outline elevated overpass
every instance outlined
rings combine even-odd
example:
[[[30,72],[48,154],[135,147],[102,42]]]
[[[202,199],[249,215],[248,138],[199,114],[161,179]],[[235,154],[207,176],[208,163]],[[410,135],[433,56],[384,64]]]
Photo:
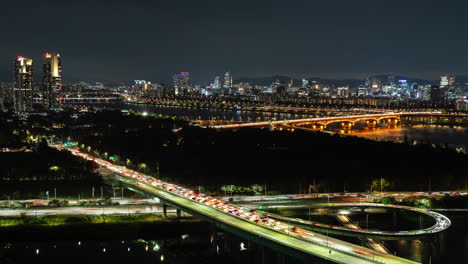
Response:
[[[268,208],[357,208],[361,209],[370,208],[382,208],[394,210],[409,211],[419,213],[430,217],[435,220],[435,224],[425,229],[393,231],[385,231],[345,227],[326,224],[300,219],[285,217],[277,215],[272,215],[273,218],[294,224],[307,227],[315,231],[326,232],[333,234],[362,238],[373,238],[381,240],[395,240],[414,239],[426,237],[429,235],[440,233],[450,227],[451,223],[450,219],[439,213],[429,210],[411,207],[395,205],[387,205],[372,203],[315,203],[317,204],[288,206],[289,205],[269,205]]]
[[[93,162],[114,173],[115,178],[127,186],[141,191],[151,196],[157,197],[164,203],[212,223],[216,227],[266,246],[283,253],[308,261],[323,259],[336,263],[385,263],[394,264],[399,263],[408,264],[416,262],[362,247],[290,225],[267,217],[262,217],[243,207],[234,205],[216,198],[211,197],[180,186],[159,180],[111,163],[73,149],[68,149],[72,154]]]

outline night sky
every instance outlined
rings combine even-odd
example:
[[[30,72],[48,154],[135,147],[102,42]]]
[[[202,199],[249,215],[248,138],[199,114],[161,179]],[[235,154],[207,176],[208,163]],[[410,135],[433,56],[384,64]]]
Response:
[[[47,51],[57,51],[61,53],[65,81],[88,80],[124,80],[143,79],[167,82],[172,74],[179,71],[190,71],[193,82],[208,82],[217,74],[230,70],[235,78],[244,77],[260,77],[278,74],[290,75],[294,77],[361,78],[368,74],[390,72],[435,80],[440,73],[468,74],[468,1],[365,0],[292,0],[286,1],[240,0],[222,1],[187,0],[171,1],[116,0],[72,1],[24,0],[20,1],[2,1],[0,8],[0,80],[11,81],[12,60],[19,55],[34,58],[36,74],[41,72],[41,53]]]

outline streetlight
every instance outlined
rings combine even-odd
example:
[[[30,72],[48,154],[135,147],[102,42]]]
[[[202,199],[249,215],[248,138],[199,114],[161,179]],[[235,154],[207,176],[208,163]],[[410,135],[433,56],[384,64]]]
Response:
[[[381,189],[380,187],[381,191],[380,195],[382,198],[383,193],[382,195],[383,189],[383,177],[381,177],[380,185]]]

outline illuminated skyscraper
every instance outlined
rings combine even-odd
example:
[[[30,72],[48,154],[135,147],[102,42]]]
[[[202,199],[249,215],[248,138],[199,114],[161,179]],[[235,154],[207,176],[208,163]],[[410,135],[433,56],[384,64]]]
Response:
[[[440,88],[446,88],[444,87],[451,88],[454,86],[455,82],[455,76],[453,75],[442,75],[441,77],[440,84]]]
[[[230,73],[231,72],[226,72],[224,78],[223,89],[224,93],[228,93],[227,94],[231,93],[232,85],[232,77]]]
[[[180,72],[180,73],[173,76],[173,83],[175,90],[175,95],[182,94],[189,92],[190,87],[189,86],[189,72]]]
[[[62,78],[61,59],[59,53],[45,53],[43,56],[43,76],[42,83],[43,87],[42,91],[43,95],[43,102],[44,108],[49,109],[53,109],[58,107],[60,102],[59,99],[59,93],[61,89],[62,83]]]
[[[3,111],[4,109],[4,103],[6,95],[6,85],[4,83],[0,82],[0,111]]]
[[[15,112],[19,112],[19,113],[32,111],[33,83],[33,71],[32,66],[33,62],[32,59],[25,58],[21,56],[18,56],[14,63],[14,75],[13,98],[13,105]]]
[[[151,82],[143,80],[136,80],[134,81],[133,90],[133,94],[139,98],[153,95],[154,90],[155,90],[153,85]]]
[[[432,102],[432,103],[440,106],[446,102],[446,98],[445,89],[437,85],[432,85],[430,89],[430,99]]]
[[[212,86],[212,89],[220,89],[221,87],[220,77],[218,76],[216,76],[214,80],[214,82]]]
[[[393,74],[389,74],[388,77],[388,85],[392,87],[395,87],[396,86],[395,81],[395,76]]]

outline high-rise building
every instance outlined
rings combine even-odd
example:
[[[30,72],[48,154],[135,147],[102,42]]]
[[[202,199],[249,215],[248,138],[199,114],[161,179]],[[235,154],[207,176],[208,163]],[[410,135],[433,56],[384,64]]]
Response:
[[[374,94],[378,93],[382,91],[382,83],[380,79],[374,77],[371,79],[371,83],[370,90],[372,94]]]
[[[451,74],[447,74],[449,75],[442,75],[440,81],[440,88],[446,88],[444,87],[451,88],[454,86],[455,82],[455,76]]]
[[[337,95],[341,97],[348,97],[349,95],[349,86],[341,86],[343,87],[338,87],[337,90]]]
[[[221,87],[220,77],[218,76],[216,76],[214,80],[214,82],[212,86],[212,89],[220,89]]]
[[[441,87],[437,85],[432,85],[430,89],[430,99],[433,104],[437,104],[440,105],[445,103],[446,99],[445,90]]]
[[[223,93],[227,93],[229,94],[232,88],[232,77],[229,71],[225,73],[223,85],[223,89],[225,92]]]
[[[398,88],[397,86],[399,94],[409,94],[410,92],[410,86],[408,84],[407,80],[398,80]]]
[[[0,82],[0,111],[3,111],[4,109],[4,103],[6,95],[6,85],[2,82]]]
[[[388,77],[388,85],[392,87],[395,87],[396,85],[395,80],[395,76],[393,74],[389,74]]]
[[[59,96],[60,91],[62,86],[62,78],[61,59],[59,53],[43,53],[43,72],[42,87],[43,101],[43,105],[45,109],[53,109],[58,107],[60,103]]]
[[[302,79],[302,84],[301,88],[305,88],[304,89],[308,87],[309,83],[309,80],[305,79]]]
[[[173,83],[175,90],[175,95],[182,94],[189,92],[190,87],[189,86],[189,72],[180,72],[179,74],[175,74],[173,77]]]
[[[14,63],[14,84],[12,92],[13,92],[13,105],[14,111],[19,113],[32,111],[33,85],[33,69],[32,67],[33,63],[32,59],[30,59],[20,56],[18,56]]]
[[[368,90],[367,87],[363,86],[360,86],[358,89],[358,94],[356,95],[361,96],[366,96],[368,92],[366,91]]]
[[[136,80],[134,81],[133,90],[133,94],[138,97],[140,98],[143,97],[150,96],[154,90],[154,87],[151,82],[143,80]]]

